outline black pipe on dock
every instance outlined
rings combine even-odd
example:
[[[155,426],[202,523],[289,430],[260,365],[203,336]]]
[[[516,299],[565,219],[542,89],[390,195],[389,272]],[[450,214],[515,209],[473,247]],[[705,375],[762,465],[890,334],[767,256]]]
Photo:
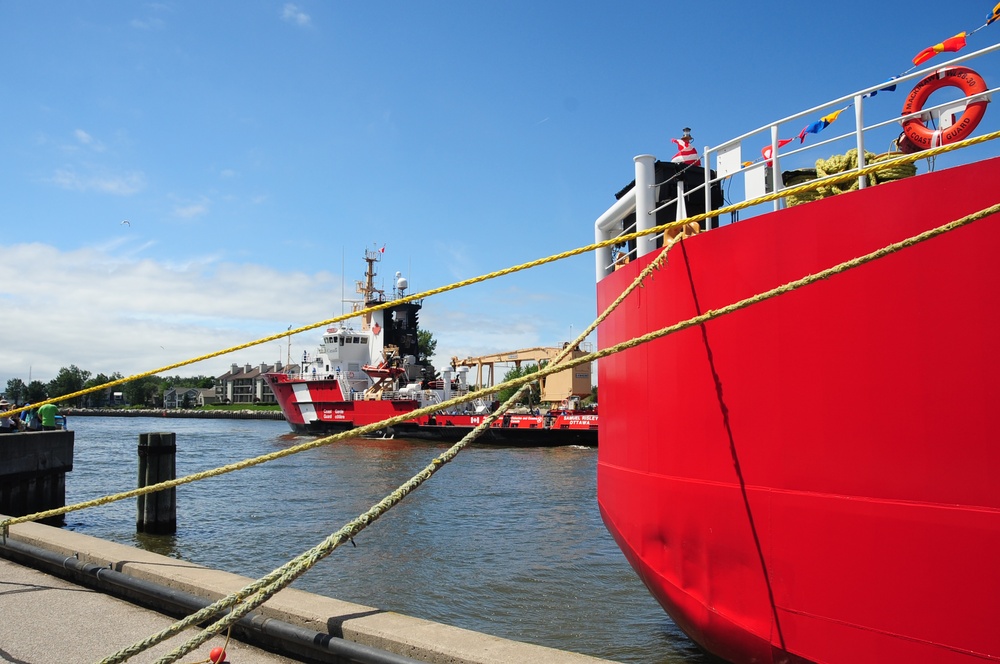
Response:
[[[207,410],[187,409],[89,408],[61,408],[61,412],[68,417],[79,416],[128,417],[196,418],[213,419],[240,419],[283,420],[284,416],[280,410],[219,410],[211,409]]]
[[[108,567],[83,562],[74,556],[67,557],[14,539],[0,540],[0,553],[3,557],[115,596],[173,615],[188,615],[209,606],[213,601],[176,589],[133,577]],[[234,630],[239,633],[242,641],[299,656],[308,653],[306,661],[337,663],[347,661],[362,664],[421,664],[418,660],[301,627],[251,612],[234,624]]]

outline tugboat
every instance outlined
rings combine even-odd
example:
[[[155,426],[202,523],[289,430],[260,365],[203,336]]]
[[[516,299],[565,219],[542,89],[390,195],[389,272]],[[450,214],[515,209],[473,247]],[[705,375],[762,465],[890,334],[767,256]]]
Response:
[[[375,286],[376,264],[382,260],[382,251],[367,249],[365,279],[356,283],[362,301],[354,304],[355,312],[392,301],[389,307],[360,315],[360,330],[347,325],[327,328],[316,354],[304,353],[298,371],[275,372],[264,375],[290,427],[294,432],[319,435],[340,432],[378,422],[469,393],[468,367],[446,368],[438,375],[433,366],[419,363],[418,315],[423,303],[419,301],[393,303],[404,296],[409,282],[397,272],[393,293],[387,294]],[[514,446],[597,445],[597,409],[582,409],[573,401],[563,407],[542,413],[506,413],[481,436],[482,441]],[[379,431],[376,435],[456,442],[481,423],[496,405],[485,397],[467,404],[461,412],[446,412],[418,417]]]
[[[610,306],[665,251],[662,264],[598,328],[598,346],[604,349],[694,319],[687,327],[598,361],[602,416],[598,454],[598,501],[603,520],[641,580],[682,630],[713,655],[738,663],[973,662],[1000,661],[1000,568],[995,557],[1000,549],[1000,459],[995,412],[1000,361],[1000,163],[994,142],[975,148],[957,142],[972,135],[993,90],[965,63],[1000,49],[1000,45],[892,81],[897,86],[916,85],[903,108],[882,82],[703,151],[704,164],[660,162],[648,154],[635,157],[635,181],[594,225],[598,240],[699,216],[688,236],[631,236],[596,252],[598,311]],[[755,216],[710,215],[720,208],[723,188],[736,194],[743,183],[745,201],[765,199],[768,210]],[[928,148],[927,173],[895,173],[900,154],[875,155],[863,148],[894,143],[898,154]],[[802,168],[804,143],[851,107],[840,119],[847,132],[825,141],[815,169]],[[965,97],[925,109],[927,87],[959,86]],[[823,189],[807,192],[788,185],[823,178],[833,160],[848,164]],[[827,158],[838,138],[855,160]]]

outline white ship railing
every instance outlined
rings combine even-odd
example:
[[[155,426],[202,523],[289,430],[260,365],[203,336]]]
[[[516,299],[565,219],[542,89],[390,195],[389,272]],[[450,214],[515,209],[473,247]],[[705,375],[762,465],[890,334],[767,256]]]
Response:
[[[751,201],[766,194],[788,188],[782,180],[782,164],[794,169],[811,168],[819,160],[854,147],[858,154],[858,169],[865,167],[865,153],[883,153],[892,151],[904,120],[916,116],[931,117],[936,122],[962,112],[969,102],[990,98],[1000,87],[995,87],[971,97],[959,97],[908,115],[899,112],[911,86],[933,72],[952,67],[1000,50],[999,44],[890,79],[766,125],[716,146],[705,147],[701,153],[705,182],[685,192],[682,181],[661,183],[654,182],[655,156],[647,154],[635,156],[635,185],[595,221],[595,242],[603,242],[625,234],[647,230],[656,226],[656,213],[675,203],[677,221],[688,217],[683,198],[697,191],[703,192],[706,211],[711,209],[712,187],[723,187],[727,205]],[[634,248],[605,246],[595,250],[596,281],[601,281],[623,263],[647,255],[662,245],[662,234],[649,234],[635,240]],[[797,139],[802,128],[837,110],[842,114],[819,133],[809,133],[805,142],[778,147],[781,139]],[[865,125],[865,107],[877,104],[882,115],[891,110],[890,118]],[[677,186],[678,195],[656,207],[656,191],[663,186]],[[771,204],[745,208],[744,216],[777,209],[785,204],[783,198],[777,198]],[[743,153],[743,144],[751,144],[757,150],[771,146],[770,160],[757,151],[748,160]],[[994,110],[992,117],[988,110],[976,133],[983,133],[988,119],[994,126],[1000,111]],[[1000,80],[1000,69],[978,69],[985,80]],[[742,184],[742,196],[730,201],[729,195]],[[634,212],[636,221],[626,228],[623,221]],[[866,178],[858,177],[858,187],[866,187]],[[832,135],[828,132],[844,127],[850,129]],[[719,219],[721,225],[738,220],[735,215],[728,221]],[[843,121],[853,113],[853,126]],[[894,93],[886,89],[897,85]]]

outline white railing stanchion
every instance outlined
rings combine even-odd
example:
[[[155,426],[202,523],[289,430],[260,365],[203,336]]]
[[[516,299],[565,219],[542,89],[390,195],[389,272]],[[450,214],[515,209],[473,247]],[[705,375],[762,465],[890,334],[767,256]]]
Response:
[[[655,205],[655,198],[653,186],[655,182],[654,167],[655,160],[654,156],[646,155],[635,156],[635,199],[636,231],[640,232],[655,227],[655,219],[652,212]],[[648,235],[637,239],[637,257],[641,257],[653,252],[656,248],[655,236]]]
[[[772,191],[779,192],[783,187],[782,179],[779,164],[778,150],[779,134],[778,125],[771,125],[771,151],[770,160]],[[773,209],[776,211],[780,209],[782,199],[778,198],[773,201]]]
[[[856,130],[856,141],[858,164],[859,170],[866,166],[864,143],[864,131],[863,110],[862,103],[863,95],[856,95],[854,99]],[[859,188],[866,188],[866,178],[860,175],[858,179]]]
[[[711,173],[709,153],[709,147],[705,146],[702,151],[703,159],[704,181],[704,209],[706,212],[712,209],[711,190]],[[708,217],[701,224],[702,230],[707,230],[711,229],[712,222],[712,218]]]

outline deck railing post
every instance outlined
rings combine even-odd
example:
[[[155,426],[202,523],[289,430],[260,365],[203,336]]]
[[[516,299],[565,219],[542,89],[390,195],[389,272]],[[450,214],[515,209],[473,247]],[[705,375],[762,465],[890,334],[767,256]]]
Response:
[[[637,232],[649,229],[656,225],[656,219],[652,212],[655,206],[655,193],[653,187],[655,183],[655,175],[654,171],[655,157],[651,155],[640,155],[635,157],[635,204],[636,228]],[[656,250],[656,238],[652,235],[647,235],[639,238],[637,244],[637,256],[642,257]]]
[[[861,169],[866,166],[864,136],[863,95],[856,95],[854,101],[855,110],[857,151],[858,161],[858,168]],[[858,179],[859,188],[865,188],[867,178],[861,175]]]

